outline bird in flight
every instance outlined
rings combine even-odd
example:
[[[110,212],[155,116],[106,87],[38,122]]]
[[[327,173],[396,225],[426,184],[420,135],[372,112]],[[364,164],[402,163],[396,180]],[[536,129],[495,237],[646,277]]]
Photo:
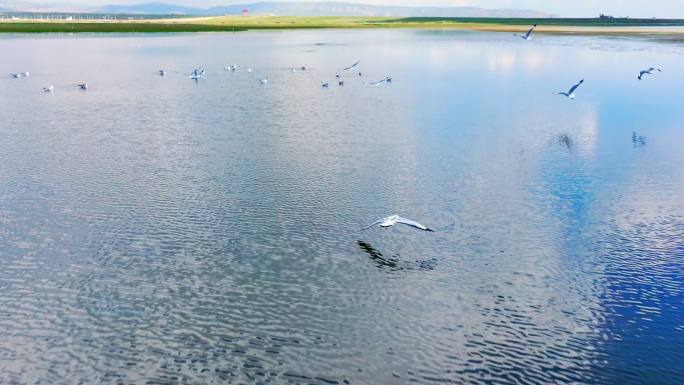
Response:
[[[651,68],[645,70],[641,70],[638,76],[638,80],[642,80],[642,77],[647,74],[653,74],[656,72],[654,71],[663,72],[661,71],[663,70],[652,67],[649,67]]]
[[[343,71],[346,71],[355,69],[360,63],[360,61],[357,61],[357,62],[348,67],[344,68]]]
[[[374,222],[361,230],[366,230],[376,225],[380,225],[380,227],[387,228],[392,226],[398,223],[410,226],[420,230],[432,232],[435,231],[415,221],[405,218],[403,218],[397,215],[393,215]]]
[[[566,92],[557,92],[556,94],[565,96],[570,99],[575,99],[575,92],[579,86],[583,84],[584,80],[585,79],[581,79],[578,83],[574,85]]]
[[[387,79],[384,79],[379,81],[367,83],[368,85],[373,86],[378,86],[382,84],[387,82]]]
[[[537,26],[537,24],[534,24],[527,32],[525,35],[514,34],[514,36],[516,36],[528,41],[532,39],[532,34],[534,30]]]

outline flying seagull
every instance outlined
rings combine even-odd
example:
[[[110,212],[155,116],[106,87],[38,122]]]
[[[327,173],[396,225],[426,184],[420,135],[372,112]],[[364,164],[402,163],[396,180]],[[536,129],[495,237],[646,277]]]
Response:
[[[88,88],[88,84],[86,83],[80,83],[82,84],[78,84],[78,87],[83,90],[87,90]]]
[[[373,86],[377,86],[381,85],[381,84],[386,82],[386,79],[382,79],[384,80],[379,80],[381,81],[367,83],[368,85]]]
[[[366,230],[376,225],[379,225],[384,228],[390,227],[398,223],[407,225],[415,228],[420,230],[432,232],[434,231],[419,223],[409,219],[403,218],[397,215],[393,215],[379,220],[362,229],[362,230]]]
[[[348,67],[344,68],[343,71],[352,70],[356,68],[360,63],[360,61],[357,61],[357,62]]]
[[[345,82],[345,81],[340,80],[339,82],[338,80],[338,85],[340,86],[344,86]]]
[[[537,26],[537,24],[535,24],[527,31],[528,32],[524,35],[515,34],[513,35],[521,38],[527,41],[531,40],[533,31]]]
[[[329,87],[329,83],[324,81],[321,82],[321,87],[323,88],[327,88]]]
[[[661,71],[663,70],[652,67],[649,67],[651,68],[645,70],[641,70],[638,76],[638,80],[642,80],[642,77],[647,74],[654,74],[656,70],[659,72],[663,72]]]
[[[574,85],[566,92],[557,92],[556,94],[565,96],[569,98],[570,99],[575,99],[575,93],[574,93],[579,86],[583,84],[584,80],[585,79],[583,79],[578,82],[578,83]]]

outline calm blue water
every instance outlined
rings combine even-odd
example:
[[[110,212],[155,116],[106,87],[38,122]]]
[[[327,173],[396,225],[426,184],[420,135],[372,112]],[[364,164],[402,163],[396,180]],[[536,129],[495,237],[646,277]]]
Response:
[[[679,384],[684,376],[684,117],[680,95],[684,79],[684,44],[660,39],[539,35],[529,43],[505,34],[444,31],[301,31],[179,35],[0,35],[0,241],[0,384],[158,383],[217,384],[435,384],[442,383],[513,384]],[[394,213],[418,220],[438,230],[427,234],[405,227],[359,231],[360,227]],[[334,72],[360,59],[363,76],[344,74],[345,87],[335,85]],[[574,101],[551,94],[586,78]],[[198,65],[208,70],[204,78],[194,83],[185,75]],[[665,70],[638,82],[638,71],[651,65]],[[362,83],[392,76],[394,83],[371,88]],[[31,71],[30,78],[11,79],[9,73]],[[233,74],[223,69],[228,63],[243,66]],[[310,71],[292,73],[288,68],[304,64]],[[91,85],[87,93],[74,86],[83,81]],[[49,84],[56,86],[53,95],[41,92]],[[319,87],[321,80],[332,82],[330,90]]]

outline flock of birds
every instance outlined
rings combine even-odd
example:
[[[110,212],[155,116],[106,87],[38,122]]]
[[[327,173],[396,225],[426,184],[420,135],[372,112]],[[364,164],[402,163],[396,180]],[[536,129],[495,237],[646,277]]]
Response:
[[[570,99],[575,99],[575,92],[584,82],[584,78],[577,83],[572,86],[568,91],[562,92],[556,92],[557,95],[561,95],[566,97]],[[662,69],[652,67],[639,71],[638,80],[642,80],[643,76],[649,74],[653,74],[657,71],[662,73]],[[538,25],[534,24],[524,35],[515,34],[513,35],[528,41],[532,40],[532,35],[534,31]]]
[[[353,71],[360,65],[360,61],[358,61],[353,64],[344,68],[339,72],[337,72],[335,76],[338,86],[344,86],[345,82],[341,77],[340,72]],[[195,80],[201,79],[206,74],[205,70],[200,67],[195,69],[189,74],[189,78]],[[392,78],[388,75],[384,79],[374,82],[363,83],[372,86],[378,86],[384,83],[392,83]],[[235,64],[224,66],[225,71],[234,72],[238,70],[239,66]],[[301,66],[299,67],[291,67],[290,72],[306,71],[310,69],[306,66]],[[329,88],[330,83],[322,80],[320,84],[322,88]],[[260,84],[265,85],[269,82],[265,77],[258,80]],[[166,76],[167,71],[162,69],[157,72],[162,76]],[[254,70],[250,67],[248,67],[246,71],[250,73]],[[359,77],[363,76],[363,72],[358,72]]]
[[[335,76],[337,83],[340,87],[345,85],[345,80],[342,79],[340,72],[348,72],[357,69],[360,64],[360,60],[353,64],[344,68],[337,72]],[[197,67],[187,75],[190,79],[197,80],[201,79],[207,72],[201,67]],[[364,82],[364,84],[371,86],[379,86],[386,83],[392,83],[392,76],[386,76],[385,78],[378,81],[370,82]],[[30,76],[30,72],[12,73],[11,77],[16,79],[28,77]],[[224,67],[226,71],[234,72],[238,70],[239,66],[235,64],[231,64]],[[294,73],[298,71],[307,71],[310,69],[306,66],[302,66],[298,67],[291,67],[290,71]],[[47,93],[52,93],[56,90],[53,84],[43,87],[43,91]],[[83,90],[88,90],[89,87],[87,83],[80,83],[75,85]],[[162,77],[167,75],[169,71],[161,69],[157,72]],[[322,88],[328,88],[330,83],[322,80],[320,84]],[[269,82],[265,77],[258,80],[260,84],[265,85]],[[253,71],[252,67],[248,67],[247,72],[252,73]],[[363,76],[363,72],[358,72],[359,77]]]
[[[395,215],[393,215],[380,219],[360,230],[366,230],[378,225],[382,228],[388,228],[398,224],[402,224],[423,231],[432,232],[433,230],[422,224],[416,221]],[[360,60],[351,65],[343,68],[335,76],[338,86],[344,86],[345,82],[342,78],[340,72],[349,72],[354,71],[360,66]],[[567,91],[557,92],[555,94],[564,96],[570,99],[575,99],[576,96],[575,91],[584,83],[584,78],[570,87]],[[662,69],[651,67],[640,71],[637,77],[639,81],[646,75],[651,75],[657,72],[662,72]],[[195,69],[188,75],[190,79],[199,80],[206,74],[205,70],[200,67]],[[514,34],[514,36],[522,38],[523,40],[530,41],[537,25],[535,23],[524,35]],[[363,83],[372,86],[378,86],[382,84],[392,83],[392,78],[388,75],[384,79],[374,82]],[[646,138],[642,136],[638,136],[635,132],[632,135],[632,141],[636,144],[645,144]],[[13,73],[11,76],[16,79],[30,77],[30,72]],[[225,70],[233,72],[237,71],[240,66],[233,64],[225,67]],[[308,70],[307,66],[289,68],[291,72],[304,71]],[[49,93],[53,93],[55,88],[52,84],[43,88],[44,92]],[[571,138],[562,136],[558,140],[568,146]],[[76,86],[83,90],[88,90],[88,83],[81,83]],[[326,81],[320,81],[321,88],[328,88],[330,84]],[[158,71],[160,76],[167,76],[167,71],[162,69]],[[263,85],[268,84],[268,79],[263,78],[258,81]],[[363,73],[359,71],[357,76],[362,77]],[[247,72],[253,72],[252,68],[247,68]]]
[[[17,79],[30,77],[30,72],[22,72],[20,73],[15,73],[11,74],[11,77]],[[47,93],[53,93],[55,89],[54,85],[48,85],[50,86],[43,87],[43,91]],[[80,83],[76,85],[76,86],[83,90],[87,90],[88,88],[88,84],[86,83]]]

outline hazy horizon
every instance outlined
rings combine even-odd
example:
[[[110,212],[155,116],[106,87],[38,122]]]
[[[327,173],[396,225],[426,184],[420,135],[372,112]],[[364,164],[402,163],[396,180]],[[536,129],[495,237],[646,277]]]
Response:
[[[574,2],[552,2],[537,0],[432,0],[428,1],[406,0],[354,0],[342,1],[320,0],[262,0],[270,2],[346,2],[379,5],[422,6],[439,6],[446,7],[467,6],[487,8],[497,8],[530,9],[566,17],[592,17],[602,13],[618,16],[641,17],[684,18],[684,9],[679,0],[601,0],[578,0]],[[170,0],[166,1],[162,0],[76,0],[42,1],[38,0],[37,3],[104,5],[109,4],[135,4],[151,2],[164,2],[178,5],[204,8],[219,5],[240,4],[262,2],[261,0]],[[12,0],[4,3],[11,4]]]

